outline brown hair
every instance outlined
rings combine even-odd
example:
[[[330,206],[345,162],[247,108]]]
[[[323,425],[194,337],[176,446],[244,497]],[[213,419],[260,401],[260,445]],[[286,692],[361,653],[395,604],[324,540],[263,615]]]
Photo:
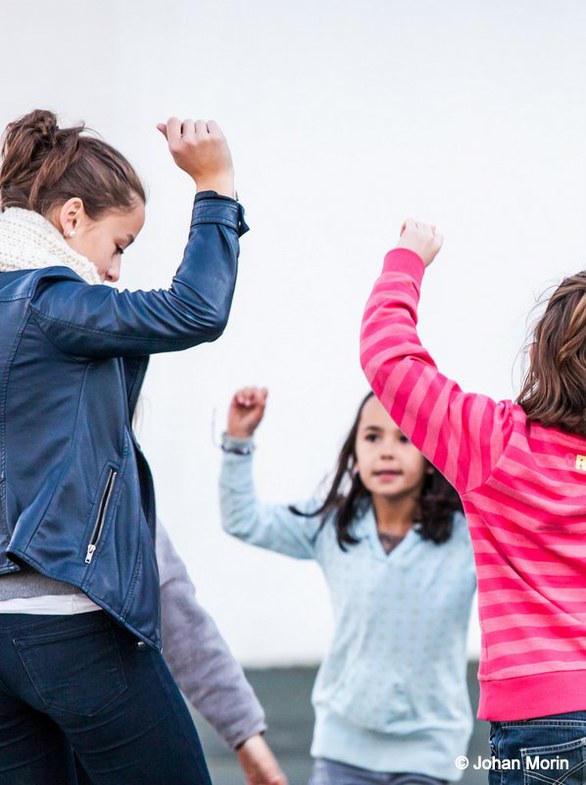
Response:
[[[330,520],[335,527],[337,543],[343,551],[359,542],[352,531],[355,520],[365,514],[372,502],[370,493],[355,470],[357,463],[355,444],[361,416],[365,405],[373,396],[374,392],[369,392],[360,403],[357,413],[339,454],[335,474],[323,503],[313,512],[305,512],[292,505],[288,509],[298,515],[305,517],[321,516],[321,524],[318,534]],[[426,474],[419,502],[419,522],[415,530],[425,540],[430,540],[437,544],[441,544],[449,540],[452,534],[454,513],[462,511],[462,504],[457,493],[440,472],[434,469],[431,474]]]
[[[530,353],[530,365],[517,401],[527,414],[528,419],[536,421],[546,426],[554,426],[566,431],[586,437],[586,270],[563,280],[551,297],[544,313],[536,326]]]
[[[144,188],[135,170],[122,154],[100,139],[89,135],[83,123],[69,128],[59,128],[55,114],[47,110],[36,110],[7,125],[2,144],[0,170],[0,208],[17,207],[33,210],[47,217],[52,209],[73,197],[80,198],[89,217],[95,220],[107,211],[131,209],[138,200],[146,201]]]

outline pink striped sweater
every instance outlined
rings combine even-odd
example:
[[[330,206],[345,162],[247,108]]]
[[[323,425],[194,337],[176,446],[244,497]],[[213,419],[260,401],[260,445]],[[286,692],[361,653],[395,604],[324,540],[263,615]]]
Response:
[[[496,402],[483,395],[464,393],[455,382],[442,375],[420,342],[416,330],[419,294],[424,267],[418,255],[404,249],[395,249],[386,256],[383,268],[367,304],[362,326],[361,357],[363,368],[374,391],[399,427],[459,491],[470,528],[477,568],[482,646],[479,676],[481,690],[479,718],[497,721],[510,721],[586,709],[586,439],[528,421],[522,408],[510,401]]]

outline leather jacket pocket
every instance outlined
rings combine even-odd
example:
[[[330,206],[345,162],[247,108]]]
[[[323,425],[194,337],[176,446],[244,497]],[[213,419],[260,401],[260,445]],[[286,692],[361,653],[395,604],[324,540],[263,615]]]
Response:
[[[92,561],[95,552],[98,546],[104,527],[118,475],[117,469],[109,465],[105,476],[105,480],[101,484],[102,489],[97,503],[94,507],[92,518],[92,525],[88,539],[85,554],[85,563],[89,565]]]

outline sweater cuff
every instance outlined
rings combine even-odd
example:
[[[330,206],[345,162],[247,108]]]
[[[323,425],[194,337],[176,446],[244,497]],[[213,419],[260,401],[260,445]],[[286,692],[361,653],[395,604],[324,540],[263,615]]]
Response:
[[[395,248],[386,254],[383,265],[383,273],[391,272],[394,273],[399,272],[408,274],[419,286],[423,278],[425,267],[421,257],[413,251],[403,248]]]
[[[192,217],[191,227],[202,224],[222,224],[235,230],[240,238],[249,229],[244,217],[244,209],[241,204],[234,199],[218,194],[214,191],[203,191],[195,195]]]
[[[243,438],[233,437],[224,432],[222,435],[221,448],[225,453],[233,453],[239,455],[251,455],[255,448],[254,437]]]
[[[245,743],[254,736],[266,733],[267,727],[264,715],[258,717],[253,720],[251,719],[250,724],[246,728],[235,730],[232,735],[226,734],[226,744],[236,751]]]

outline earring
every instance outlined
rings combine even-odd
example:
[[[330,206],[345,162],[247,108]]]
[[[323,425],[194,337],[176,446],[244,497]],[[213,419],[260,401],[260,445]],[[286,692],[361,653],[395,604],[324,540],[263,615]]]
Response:
[[[76,232],[75,229],[73,229],[69,231],[66,236],[70,238],[72,238],[76,236]]]

